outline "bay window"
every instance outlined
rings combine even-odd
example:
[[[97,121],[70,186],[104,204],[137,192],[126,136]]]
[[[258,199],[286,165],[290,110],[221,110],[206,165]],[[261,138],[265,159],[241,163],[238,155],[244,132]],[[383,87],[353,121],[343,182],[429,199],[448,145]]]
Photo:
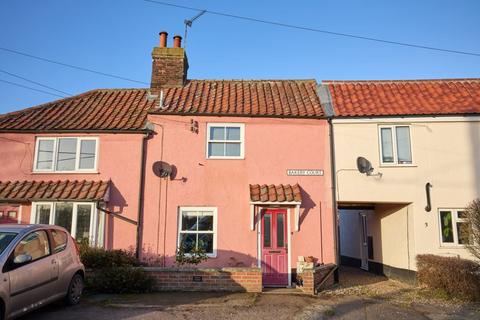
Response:
[[[45,202],[41,203],[37,202],[32,204],[32,209],[31,223],[38,224],[44,224],[57,225],[65,228],[77,242],[87,241],[91,246],[97,246],[103,244],[103,233],[104,217],[103,213],[97,211],[94,203],[82,202]]]
[[[38,137],[36,143],[35,157],[34,164],[34,171],[39,172],[74,172],[78,171],[82,172],[95,171],[97,166],[97,160],[98,138],[86,137]]]

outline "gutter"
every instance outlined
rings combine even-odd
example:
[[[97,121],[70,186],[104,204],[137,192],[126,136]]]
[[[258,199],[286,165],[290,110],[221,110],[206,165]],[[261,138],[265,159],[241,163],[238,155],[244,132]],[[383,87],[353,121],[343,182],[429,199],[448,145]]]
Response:
[[[77,129],[55,130],[40,130],[18,129],[0,129],[0,133],[8,133],[27,134],[31,134],[33,133],[38,134],[61,133],[99,133],[99,134],[103,133],[124,134],[144,134],[152,132],[148,129],[144,129],[136,130],[138,129],[124,130],[126,129],[119,130],[115,130],[109,129],[105,130],[97,129],[92,130],[86,129]]]
[[[96,209],[105,213],[113,216],[129,223],[136,225],[138,225],[137,221],[133,220],[122,215],[108,210],[100,206],[100,202],[96,202]]]
[[[172,115],[178,116],[213,117],[231,117],[254,118],[264,118],[287,119],[317,119],[324,120],[327,118],[324,116],[318,116],[314,115],[310,116],[303,116],[281,115],[265,115],[243,114],[238,114],[216,113],[199,113],[177,112],[169,112],[153,111],[149,111],[148,114],[163,116],[174,116]]]

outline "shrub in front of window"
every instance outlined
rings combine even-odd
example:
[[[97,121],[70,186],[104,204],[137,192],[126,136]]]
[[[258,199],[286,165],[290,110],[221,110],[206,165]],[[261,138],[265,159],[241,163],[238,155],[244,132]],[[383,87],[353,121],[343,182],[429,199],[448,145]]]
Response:
[[[94,292],[101,293],[113,293],[117,294],[134,293],[143,293],[152,291],[154,282],[153,278],[150,276],[141,268],[129,266],[123,266],[121,267],[114,267],[106,268],[93,272],[93,274],[87,277],[87,289]]]
[[[131,266],[140,266],[140,262],[136,258],[133,252],[131,252],[124,250],[106,250],[102,248],[97,248],[89,247],[88,240],[84,240],[79,244],[80,256],[81,260],[87,269],[98,269],[118,267]]]
[[[204,249],[205,245],[200,241],[198,242],[198,246],[193,246],[188,244],[184,241],[182,241],[176,253],[175,259],[178,266],[191,265],[197,265],[203,261],[206,261],[208,258],[206,250]]]
[[[152,291],[153,285],[153,279],[139,267],[140,263],[136,258],[133,252],[122,250],[113,250],[109,251],[101,248],[94,248],[90,247],[87,240],[83,240],[79,245],[81,261],[83,262],[86,268],[90,270],[86,279],[87,290],[99,293],[140,293]]]
[[[475,256],[476,258],[480,260],[480,199],[477,198],[470,203],[465,210],[469,228],[468,227],[468,232],[470,243],[467,247],[471,254]]]
[[[441,292],[451,298],[455,298],[470,301],[480,300],[480,265],[474,261],[452,257],[445,257],[428,254],[417,256],[417,278],[420,283],[430,288]]]

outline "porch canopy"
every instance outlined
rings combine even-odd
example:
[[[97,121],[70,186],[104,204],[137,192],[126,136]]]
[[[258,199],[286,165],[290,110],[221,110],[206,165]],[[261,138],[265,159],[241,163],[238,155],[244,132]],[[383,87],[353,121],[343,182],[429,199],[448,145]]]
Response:
[[[295,231],[299,231],[299,213],[302,200],[300,186],[296,184],[292,186],[289,184],[284,185],[282,184],[277,185],[269,184],[271,185],[263,184],[249,184],[250,192],[250,204],[251,224],[250,226],[251,230],[255,230],[255,205],[261,206],[274,205],[294,206],[295,210]]]
[[[109,197],[110,181],[90,181],[84,180],[80,181],[74,180],[75,181],[66,180],[64,181],[0,181],[0,202],[7,202],[12,203],[38,201],[83,201],[87,202],[102,201],[107,202]]]

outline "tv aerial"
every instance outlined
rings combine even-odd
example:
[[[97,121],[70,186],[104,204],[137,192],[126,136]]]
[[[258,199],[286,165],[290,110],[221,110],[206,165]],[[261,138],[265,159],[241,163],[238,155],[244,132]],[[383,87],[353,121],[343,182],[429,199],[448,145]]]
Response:
[[[360,173],[365,174],[368,176],[377,176],[381,178],[382,177],[382,173],[378,172],[379,173],[373,173],[374,171],[374,169],[370,161],[367,159],[363,157],[359,156],[357,159],[357,168]]]
[[[184,48],[186,48],[187,42],[187,34],[189,26],[191,28],[194,21],[198,19],[200,17],[208,11],[206,10],[202,10],[196,15],[190,19],[185,19],[184,22],[185,26],[184,39]]]

